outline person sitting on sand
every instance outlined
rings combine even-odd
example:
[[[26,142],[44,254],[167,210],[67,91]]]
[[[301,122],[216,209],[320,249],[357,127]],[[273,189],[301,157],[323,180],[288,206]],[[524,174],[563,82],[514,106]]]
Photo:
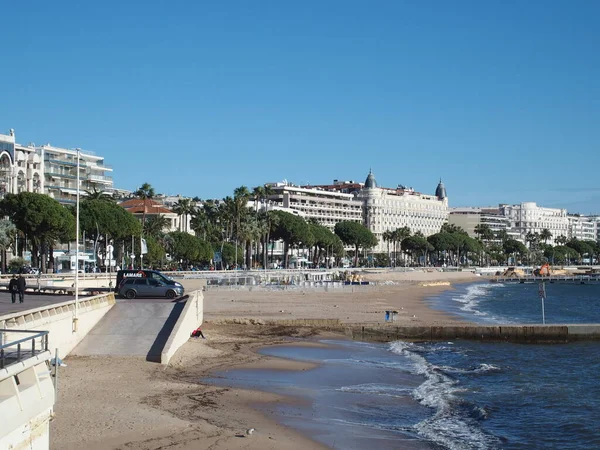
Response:
[[[191,337],[202,337],[202,339],[206,339],[200,327],[196,328],[191,334]]]

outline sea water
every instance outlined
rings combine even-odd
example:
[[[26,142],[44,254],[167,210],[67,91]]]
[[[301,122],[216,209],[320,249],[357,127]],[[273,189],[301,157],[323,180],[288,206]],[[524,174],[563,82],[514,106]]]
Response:
[[[284,403],[268,408],[281,422],[304,432],[332,449],[600,449],[600,344],[594,342],[548,345],[467,342],[417,343],[398,342],[379,344],[345,341],[321,341],[328,346],[321,348],[289,345],[264,348],[262,354],[320,363],[315,369],[302,371],[237,370],[220,373],[212,382],[261,389],[298,398],[297,402]],[[473,321],[484,323],[541,323],[541,305],[536,286],[487,284],[461,285],[427,301],[430,305]],[[600,285],[551,285],[547,287],[546,323],[600,323]]]

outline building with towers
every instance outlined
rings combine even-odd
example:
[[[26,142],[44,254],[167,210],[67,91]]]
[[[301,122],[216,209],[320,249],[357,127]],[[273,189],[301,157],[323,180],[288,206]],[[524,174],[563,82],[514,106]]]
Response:
[[[386,251],[387,245],[382,238],[384,232],[404,227],[408,227],[413,234],[418,231],[428,236],[439,232],[443,224],[447,221],[449,212],[448,199],[445,187],[441,180],[437,186],[434,195],[424,194],[416,191],[412,188],[401,185],[395,188],[379,187],[372,171],[370,171],[365,181],[364,186],[357,194],[357,200],[361,201],[363,208],[363,222],[374,234],[377,238],[379,243],[372,251],[379,252]]]
[[[333,184],[327,185],[296,186],[285,182],[269,184],[273,193],[267,200],[270,204],[284,208],[299,211],[305,219],[313,218],[323,225],[333,229],[336,223],[347,220],[361,222],[375,234],[379,242],[374,252],[387,252],[387,245],[382,238],[384,232],[408,226],[412,233],[420,232],[427,236],[439,232],[443,224],[447,221],[449,210],[446,189],[441,179],[433,195],[424,194],[416,191],[412,188],[401,185],[395,188],[379,187],[374,174],[371,169],[364,183],[334,180]]]

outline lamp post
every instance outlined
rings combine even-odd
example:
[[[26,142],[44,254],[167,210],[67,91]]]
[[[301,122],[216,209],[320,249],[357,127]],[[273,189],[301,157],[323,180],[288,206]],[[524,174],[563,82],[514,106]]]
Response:
[[[80,149],[76,149],[77,160],[76,187],[76,243],[75,286],[75,311],[73,321],[73,331],[77,332],[78,321],[79,297],[79,273],[78,269],[79,253],[80,210]]]

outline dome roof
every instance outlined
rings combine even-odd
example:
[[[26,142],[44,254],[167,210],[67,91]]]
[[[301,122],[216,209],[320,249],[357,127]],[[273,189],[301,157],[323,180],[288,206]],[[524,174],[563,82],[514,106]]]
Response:
[[[374,176],[372,172],[372,170],[371,169],[365,181],[365,188],[376,188],[377,186],[377,184]]]
[[[440,178],[440,181],[436,189],[435,194],[438,198],[439,199],[445,199],[447,196],[445,187]]]

